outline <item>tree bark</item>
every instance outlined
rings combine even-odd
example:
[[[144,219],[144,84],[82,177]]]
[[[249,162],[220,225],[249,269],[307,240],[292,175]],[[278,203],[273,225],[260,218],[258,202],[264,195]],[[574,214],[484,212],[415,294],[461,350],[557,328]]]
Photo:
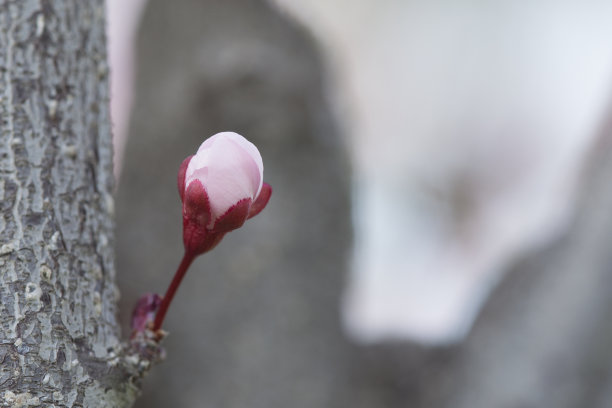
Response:
[[[0,407],[50,406],[61,407],[130,407],[138,392],[140,379],[149,364],[122,345],[116,316],[117,288],[115,284],[114,258],[112,153],[105,37],[104,1],[34,0],[0,0],[0,382]]]

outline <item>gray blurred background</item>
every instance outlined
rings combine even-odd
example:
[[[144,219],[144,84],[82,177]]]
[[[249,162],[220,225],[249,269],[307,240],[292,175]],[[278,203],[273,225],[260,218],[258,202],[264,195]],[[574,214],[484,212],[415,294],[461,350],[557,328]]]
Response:
[[[275,189],[268,208],[242,228],[227,235],[217,249],[199,258],[190,270],[167,316],[166,360],[152,371],[137,407],[346,407],[365,408],[612,407],[612,259],[609,248],[612,241],[612,124],[609,106],[590,99],[590,134],[550,134],[547,127],[514,111],[512,104],[498,103],[496,114],[511,112],[513,121],[482,127],[452,119],[447,110],[430,108],[425,97],[422,105],[402,99],[364,97],[361,78],[377,72],[378,65],[354,67],[372,56],[353,49],[381,50],[411,62],[400,18],[389,50],[364,41],[382,36],[380,16],[394,10],[359,7],[334,10],[348,19],[332,19],[334,8],[293,9],[287,0],[282,11],[265,1],[149,0],[131,21],[132,29],[115,34],[118,39],[136,37],[134,52],[134,96],[129,122],[114,125],[125,142],[125,152],[118,148],[121,171],[117,194],[117,261],[124,332],[135,300],[146,291],[164,292],[182,255],[180,199],[176,190],[177,167],[208,136],[228,129],[242,134],[258,146],[264,161],[264,177]],[[548,197],[565,208],[553,222],[539,222],[529,188],[511,197],[519,206],[496,217],[519,227],[513,240],[502,240],[506,230],[475,221],[503,195],[487,189],[492,184],[511,191],[514,181],[539,177],[533,164],[558,153],[561,136],[582,148],[569,161],[563,194]],[[424,252],[436,261],[422,262],[426,275],[436,275],[438,264],[451,271],[420,288],[420,279],[401,280],[402,265],[391,275],[376,269],[385,262],[366,261],[373,267],[364,272],[354,265],[373,244],[398,252]],[[389,289],[389,302],[376,310],[391,311],[389,320],[360,308],[350,290],[365,272],[385,277],[387,285],[366,301],[380,304]],[[453,139],[450,135],[436,139],[428,126],[407,128],[397,124],[424,111],[432,113],[433,122],[444,122],[443,135],[489,132],[491,138]],[[398,127],[397,136],[374,132],[376,120],[364,121],[369,102],[379,107],[373,112],[400,111],[387,130]],[[433,306],[453,296],[454,272],[470,283],[466,306],[458,300],[431,314]],[[363,224],[372,196],[398,200],[382,204],[389,219],[376,219],[375,226]],[[469,104],[470,121],[487,123],[489,100]],[[419,206],[451,212],[439,218],[422,209],[411,215],[419,224],[394,216],[393,209],[417,211]],[[378,79],[382,88],[403,90],[404,80],[391,75]],[[463,257],[451,257],[439,241],[459,242]],[[350,23],[350,16],[365,30],[334,32],[334,24]],[[478,73],[487,70],[481,67],[467,77],[480,89],[491,89]],[[393,242],[367,240],[369,230],[395,237]],[[600,84],[575,74],[578,90]],[[414,181],[426,168],[436,174],[424,183]],[[537,241],[525,224],[547,229]],[[130,99],[126,87],[113,93],[116,101]],[[525,134],[520,148],[513,149],[514,132]],[[433,339],[433,333],[452,333],[453,341]],[[417,319],[430,314],[437,332]],[[497,156],[512,162],[518,157],[536,157],[511,166]],[[495,257],[484,243],[500,241]],[[128,75],[129,68],[117,65],[114,76]],[[415,229],[416,238],[397,233],[397,229]],[[464,145],[469,153],[482,148],[476,159],[458,148]],[[436,200],[423,200],[415,185]],[[392,183],[383,178],[386,169],[395,176]],[[458,9],[440,7],[446,17]],[[543,118],[564,117],[554,110]],[[501,169],[501,177],[482,178]],[[491,98],[505,100],[499,89]],[[347,89],[359,90],[351,101]]]

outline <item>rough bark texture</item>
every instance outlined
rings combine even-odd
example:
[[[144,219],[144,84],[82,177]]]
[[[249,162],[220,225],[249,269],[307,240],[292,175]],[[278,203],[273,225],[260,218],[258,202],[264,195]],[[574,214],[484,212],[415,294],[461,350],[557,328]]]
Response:
[[[106,59],[103,1],[0,0],[0,381],[0,407],[50,406],[61,407],[118,407],[131,405],[137,390],[129,373],[138,372],[137,359],[122,352],[116,316],[117,289],[114,283],[113,242],[112,152],[108,103],[108,69]]]

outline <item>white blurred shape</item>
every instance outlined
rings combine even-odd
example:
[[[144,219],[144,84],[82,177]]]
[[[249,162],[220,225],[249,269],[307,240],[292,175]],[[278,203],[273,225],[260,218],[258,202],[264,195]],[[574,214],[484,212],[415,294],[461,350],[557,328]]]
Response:
[[[111,118],[113,125],[114,165],[115,179],[119,178],[129,123],[134,91],[135,38],[143,8],[147,0],[107,0],[107,22],[108,56],[111,75],[110,80],[111,84]]]
[[[445,343],[459,340],[467,333],[486,297],[514,257],[556,238],[571,218],[579,171],[601,123],[612,85],[612,26],[609,22],[612,3],[604,1],[576,2],[520,2],[416,1],[274,0],[309,27],[322,45],[332,69],[332,95],[348,134],[355,164],[354,215],[356,230],[351,279],[345,295],[343,314],[350,334],[365,342],[407,338],[429,343]]]

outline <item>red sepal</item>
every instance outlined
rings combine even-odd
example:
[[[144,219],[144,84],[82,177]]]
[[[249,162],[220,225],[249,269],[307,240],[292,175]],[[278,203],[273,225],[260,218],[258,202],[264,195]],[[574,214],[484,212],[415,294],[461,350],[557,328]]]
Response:
[[[230,208],[221,216],[216,220],[212,231],[225,233],[238,228],[242,226],[246,220],[250,209],[252,200],[249,197],[241,200]]]
[[[212,215],[208,194],[202,184],[199,180],[193,180],[186,189],[183,204],[183,217],[188,219],[202,228],[207,227],[210,223]]]
[[[272,189],[269,184],[264,182],[262,186],[261,190],[257,198],[251,206],[247,219],[249,219],[260,213],[266,206],[270,198],[272,193]]]
[[[193,157],[193,155],[191,155],[186,158],[181,164],[179,168],[177,180],[177,184],[179,195],[182,202],[184,199],[185,189],[185,185],[186,171],[189,163]]]
[[[223,231],[219,233],[203,228],[191,223],[186,219],[184,219],[183,237],[185,250],[195,255],[200,255],[216,247],[222,239],[225,234]]]
[[[223,236],[217,237],[218,234],[212,234],[208,227],[210,223],[212,215],[208,195],[200,180],[193,180],[186,189],[183,205],[183,241],[186,250],[198,254],[208,251],[218,243]]]

